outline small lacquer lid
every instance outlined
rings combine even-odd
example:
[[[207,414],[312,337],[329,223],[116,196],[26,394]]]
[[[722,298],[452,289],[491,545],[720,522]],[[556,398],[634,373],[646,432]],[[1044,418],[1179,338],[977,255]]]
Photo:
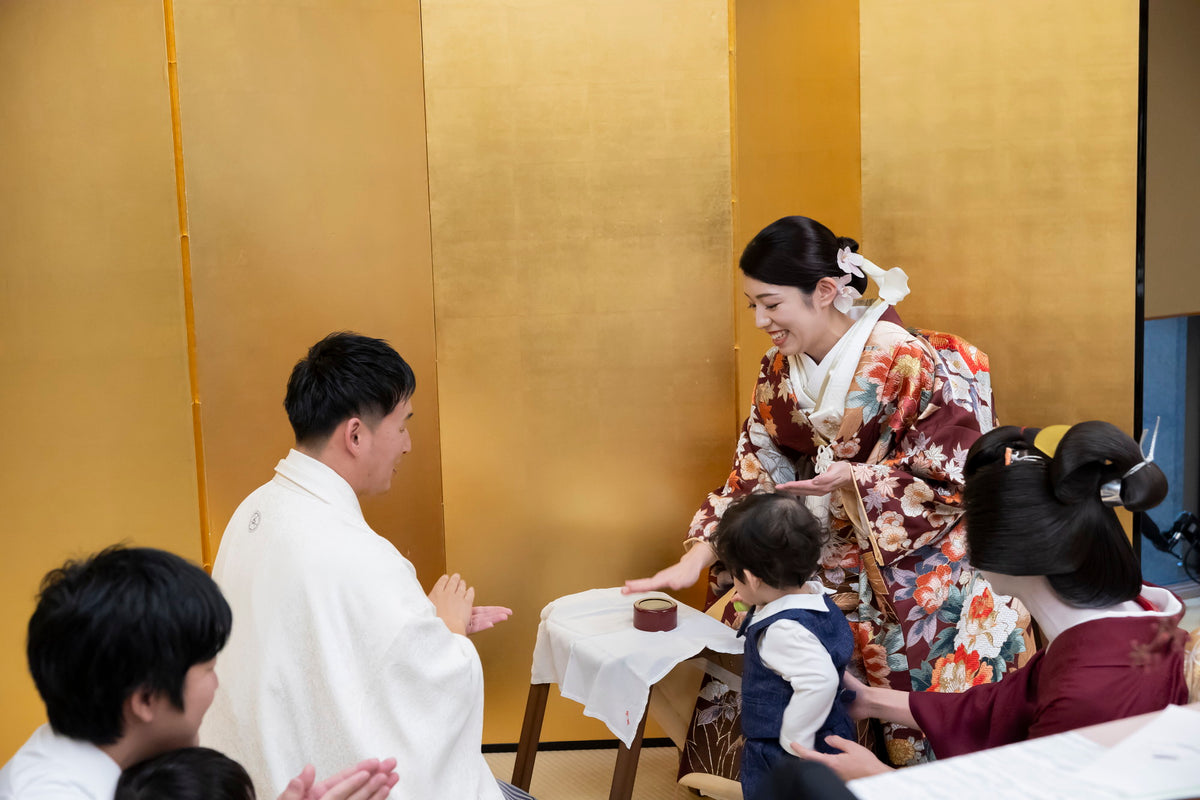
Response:
[[[677,604],[670,599],[655,597],[639,599],[634,604],[634,627],[639,630],[646,631],[669,631],[675,629],[677,622]]]

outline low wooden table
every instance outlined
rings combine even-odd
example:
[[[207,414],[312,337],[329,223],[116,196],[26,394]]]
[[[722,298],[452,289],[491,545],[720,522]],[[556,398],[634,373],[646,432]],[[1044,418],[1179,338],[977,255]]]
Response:
[[[550,683],[532,683],[530,687],[514,767],[511,783],[525,791],[529,791],[550,687]],[[632,796],[649,707],[649,702],[632,741],[628,748],[620,741],[608,800],[628,800]],[[710,661],[740,674],[741,656],[719,653],[706,649],[694,657]],[[656,688],[652,686],[650,690],[652,695]]]

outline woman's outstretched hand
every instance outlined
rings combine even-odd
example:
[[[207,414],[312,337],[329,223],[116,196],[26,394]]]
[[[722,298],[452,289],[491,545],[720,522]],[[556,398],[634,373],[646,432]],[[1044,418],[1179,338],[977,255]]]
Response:
[[[835,754],[827,754],[805,748],[795,743],[791,743],[791,749],[801,758],[821,763],[830,768],[844,781],[884,773],[892,769],[880,761],[872,751],[855,742],[835,735],[825,737],[825,743],[842,751]]]
[[[680,590],[694,585],[704,570],[716,562],[716,554],[707,542],[700,541],[691,547],[677,563],[659,571],[649,578],[627,580],[622,590],[623,595],[665,589]]]
[[[835,490],[852,484],[854,480],[850,463],[843,461],[834,461],[825,472],[810,479],[780,483],[775,486],[776,491],[797,496],[816,496],[829,494]]]
[[[384,800],[400,777],[394,772],[397,762],[393,757],[385,760],[368,759],[348,768],[320,783],[314,784],[315,770],[312,765],[308,765],[291,781],[277,800]]]

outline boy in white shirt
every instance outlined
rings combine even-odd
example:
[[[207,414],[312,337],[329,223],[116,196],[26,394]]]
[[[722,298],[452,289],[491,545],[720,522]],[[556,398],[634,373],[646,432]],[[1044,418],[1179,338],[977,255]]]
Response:
[[[151,757],[196,744],[200,723],[216,692],[215,660],[231,631],[231,611],[217,586],[202,569],[169,552],[147,548],[110,548],[82,561],[72,561],[44,576],[38,602],[28,627],[27,656],[31,673],[49,718],[0,770],[0,800],[112,800],[122,770]],[[380,800],[395,783],[394,761],[368,760],[316,786],[311,766],[294,779],[279,800],[336,800],[362,788],[364,797]]]
[[[167,750],[192,744],[217,687],[214,663],[231,630],[231,612],[215,583],[200,568],[171,553],[147,548],[111,548],[82,561],[70,562],[48,574],[42,581],[39,601],[28,627],[27,654],[31,674],[45,705],[49,724],[41,726],[0,771],[0,800],[48,798],[111,800],[122,768]]]
[[[816,520],[800,500],[786,494],[755,494],[728,508],[713,536],[717,556],[733,576],[735,589],[743,601],[752,606],[738,634],[746,637],[743,666],[741,723],[745,739],[740,778],[746,800],[769,797],[769,774],[777,764],[794,757],[790,744],[826,751],[825,736],[833,734],[855,739],[855,727],[845,708],[849,699],[840,697],[842,676],[853,651],[853,636],[843,613],[832,603],[819,579],[814,581],[825,536]]]

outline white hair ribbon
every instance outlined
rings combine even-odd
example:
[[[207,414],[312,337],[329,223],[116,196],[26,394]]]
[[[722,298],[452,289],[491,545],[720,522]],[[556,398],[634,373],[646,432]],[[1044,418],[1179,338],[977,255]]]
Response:
[[[837,265],[847,276],[837,279],[842,289],[834,304],[839,311],[846,311],[837,304],[845,298],[847,288],[858,297],[862,295],[848,286],[850,276],[869,277],[879,288],[879,298],[888,305],[895,305],[909,295],[908,278],[905,272],[898,267],[885,270],[877,266],[860,254],[852,252],[848,246],[838,250]]]

